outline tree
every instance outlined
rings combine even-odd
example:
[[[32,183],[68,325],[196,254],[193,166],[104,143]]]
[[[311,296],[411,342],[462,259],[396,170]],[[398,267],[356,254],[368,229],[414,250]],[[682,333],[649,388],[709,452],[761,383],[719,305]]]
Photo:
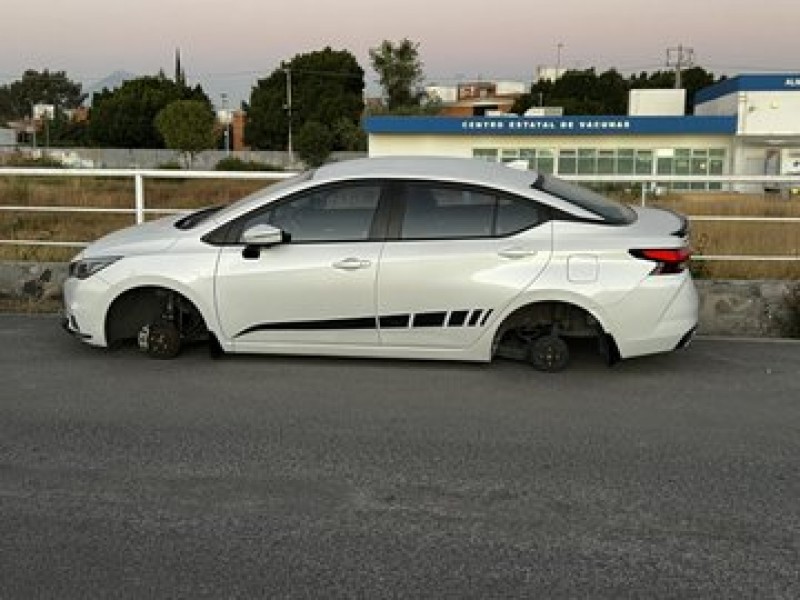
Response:
[[[179,100],[169,104],[156,115],[155,124],[167,147],[171,149],[179,150],[186,155],[188,166],[191,167],[195,156],[198,152],[211,148],[215,145],[217,134],[215,130],[215,116],[208,104],[198,100]]]
[[[156,115],[169,104],[179,100],[193,100],[201,102],[211,110],[211,102],[200,86],[191,88],[168,78],[161,72],[158,76],[150,76],[129,80],[113,91],[106,90],[94,96],[93,107],[90,116],[90,134],[94,145],[127,148],[164,148],[164,140],[155,125]]]
[[[82,103],[85,97],[81,90],[81,84],[71,81],[64,71],[50,71],[46,69],[40,72],[33,70],[26,70],[20,79],[9,84],[0,87],[0,121],[5,122],[11,120],[24,118],[32,115],[32,107],[36,104],[49,104],[61,108],[76,108]]]
[[[419,58],[419,44],[405,38],[396,45],[385,39],[379,47],[370,49],[369,53],[372,67],[378,73],[385,96],[387,109],[391,111],[421,104],[418,89],[423,79],[423,64]]]
[[[532,106],[542,105],[563,107],[565,115],[617,115],[627,113],[628,92],[633,89],[673,88],[675,81],[675,74],[671,71],[642,72],[625,78],[613,68],[598,75],[593,68],[585,70],[570,70],[555,81],[541,80],[532,85],[530,93],[519,98],[510,111],[520,114]],[[686,112],[690,111],[696,91],[717,81],[713,74],[698,67],[683,72],[683,82],[687,92],[687,103]]]
[[[323,164],[330,154],[333,147],[334,137],[329,128],[322,124],[316,121],[307,121],[301,128],[297,136],[296,146],[298,154],[305,163],[312,168]]]
[[[358,128],[363,108],[364,72],[349,51],[336,51],[327,47],[320,51],[297,55],[288,62],[284,62],[266,78],[259,80],[251,93],[245,136],[248,143],[254,147],[265,149],[284,149],[288,146],[289,123],[290,117],[294,131],[299,131],[306,122],[314,121],[332,130],[337,122],[345,120]],[[334,140],[334,149],[346,149],[341,147],[342,140]],[[288,106],[289,83],[291,83],[291,107]]]

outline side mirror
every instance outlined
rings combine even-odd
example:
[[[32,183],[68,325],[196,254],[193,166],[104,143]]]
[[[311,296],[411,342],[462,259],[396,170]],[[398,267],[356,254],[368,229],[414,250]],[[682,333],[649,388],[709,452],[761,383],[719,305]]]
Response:
[[[242,233],[241,240],[246,246],[263,247],[267,247],[277,245],[283,242],[285,238],[284,233],[279,229],[271,225],[265,224],[257,224],[248,228]]]

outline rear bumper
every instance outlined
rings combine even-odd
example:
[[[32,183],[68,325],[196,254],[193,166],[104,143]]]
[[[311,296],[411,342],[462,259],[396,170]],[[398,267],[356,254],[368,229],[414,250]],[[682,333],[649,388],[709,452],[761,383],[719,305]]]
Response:
[[[626,358],[669,351],[685,347],[690,343],[698,324],[698,295],[692,279],[687,273],[679,277],[675,276],[651,277],[643,286],[632,293],[616,308],[615,329],[614,336],[622,358]],[[668,289],[671,285],[674,289],[672,293]]]

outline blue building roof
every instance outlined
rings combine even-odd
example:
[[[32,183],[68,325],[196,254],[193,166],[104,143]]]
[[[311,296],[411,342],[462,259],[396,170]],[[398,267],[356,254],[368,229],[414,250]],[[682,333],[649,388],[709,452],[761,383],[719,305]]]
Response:
[[[494,117],[419,117],[397,116],[373,116],[366,119],[364,125],[367,132],[373,134],[434,134],[502,136],[609,136],[632,135],[685,135],[689,134],[722,135],[733,135],[736,131],[737,121],[735,116],[587,116],[531,117],[504,116]]]
[[[720,98],[733,93],[751,91],[800,91],[800,73],[788,73],[784,74],[749,74],[736,76],[700,90],[695,95],[695,104],[699,104]]]

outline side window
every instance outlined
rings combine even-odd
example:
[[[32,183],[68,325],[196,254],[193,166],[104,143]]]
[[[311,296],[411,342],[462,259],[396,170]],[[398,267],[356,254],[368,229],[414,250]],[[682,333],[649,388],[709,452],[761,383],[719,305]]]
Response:
[[[496,200],[493,195],[478,190],[441,185],[416,183],[407,185],[406,192],[406,208],[402,224],[402,239],[444,239],[474,237],[486,237],[492,235],[495,204]]]
[[[371,225],[377,209],[382,185],[376,184],[368,185],[345,185],[313,190],[300,194],[278,204],[273,208],[260,211],[245,222],[244,229],[256,224],[270,224],[289,234],[293,243],[302,242],[317,242],[356,241],[369,239]]]
[[[506,197],[499,197],[497,205],[497,213],[495,227],[495,235],[502,236],[519,232],[532,227],[538,224],[543,220],[539,206],[534,202],[518,198]]]
[[[497,237],[513,234],[537,225],[542,219],[540,208],[535,202],[520,198],[516,198],[484,189],[445,184],[410,183],[405,186],[405,213],[402,220],[401,238],[406,240],[421,239],[441,239]]]

